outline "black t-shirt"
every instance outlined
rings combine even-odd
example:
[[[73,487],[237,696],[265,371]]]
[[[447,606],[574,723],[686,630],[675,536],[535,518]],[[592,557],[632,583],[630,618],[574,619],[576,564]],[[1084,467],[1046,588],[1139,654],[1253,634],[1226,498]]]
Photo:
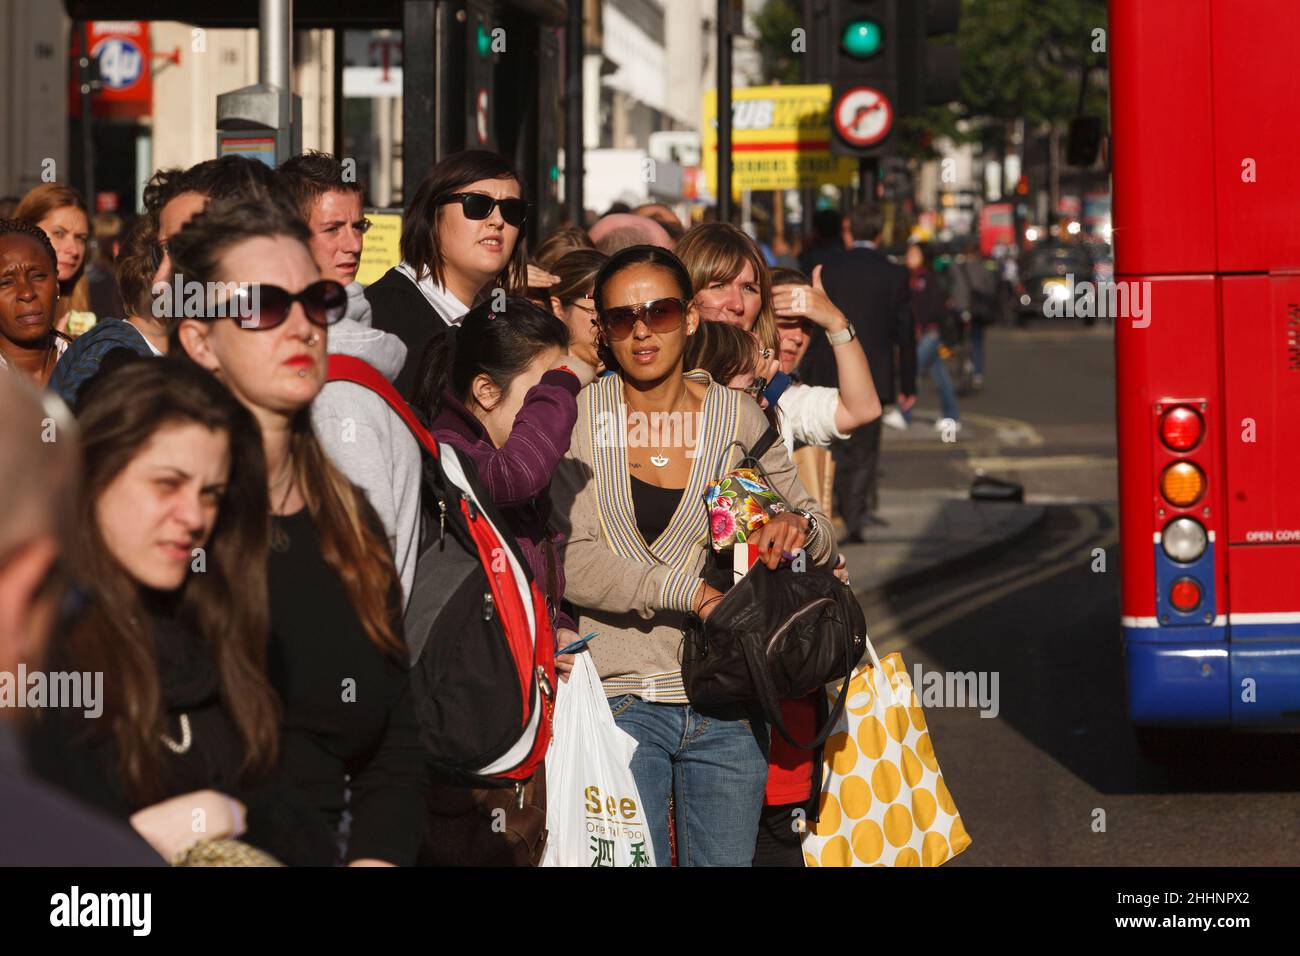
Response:
[[[164,711],[164,734],[184,752],[178,753],[158,740],[162,777],[157,797],[145,801],[129,798],[119,768],[119,750],[107,727],[91,726],[81,711],[47,710],[27,737],[27,753],[32,772],[90,804],[122,820],[151,804],[207,788],[235,797],[245,804],[247,832],[240,838],[290,865],[316,863],[332,848],[332,834],[307,803],[272,772],[253,782],[243,775],[243,742],[221,698],[220,677],[210,645],[169,616],[152,615],[155,656]],[[67,661],[57,643],[50,667],[59,670],[76,670],[75,662]]]
[[[375,858],[402,865],[413,865],[422,836],[426,773],[410,695],[409,666],[381,652],[369,638],[337,575],[326,565],[317,531],[307,508],[293,515],[272,518],[277,534],[287,537],[288,549],[270,551],[268,579],[272,629],[268,658],[270,677],[284,704],[282,764],[286,776],[336,831],[345,808],[351,815],[347,859]],[[400,618],[392,624],[401,635]]]

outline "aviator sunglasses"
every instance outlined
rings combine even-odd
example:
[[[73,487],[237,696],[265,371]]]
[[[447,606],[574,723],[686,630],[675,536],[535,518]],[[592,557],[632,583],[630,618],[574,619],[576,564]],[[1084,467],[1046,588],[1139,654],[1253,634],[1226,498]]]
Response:
[[[472,192],[460,192],[447,195],[441,200],[440,204],[460,203],[465,217],[470,220],[482,220],[488,218],[494,209],[499,207],[504,221],[511,226],[520,227],[526,220],[529,204],[519,198],[509,198],[499,199],[485,194]]]
[[[301,304],[308,319],[317,326],[325,327],[342,319],[347,310],[347,293],[341,284],[332,280],[318,280],[294,294],[276,285],[261,283],[254,288],[242,287],[233,294],[226,307],[226,315],[248,330],[267,330],[276,328],[285,321],[294,302]]]
[[[679,328],[687,305],[681,298],[667,297],[637,304],[615,307],[604,310],[600,316],[600,323],[610,340],[622,340],[631,335],[637,319],[641,319],[652,333],[668,333]]]

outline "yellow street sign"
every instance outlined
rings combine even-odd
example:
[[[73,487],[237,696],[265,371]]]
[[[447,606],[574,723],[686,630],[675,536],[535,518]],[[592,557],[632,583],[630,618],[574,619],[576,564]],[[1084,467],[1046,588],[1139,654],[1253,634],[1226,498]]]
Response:
[[[808,84],[733,88],[732,95],[732,191],[810,188],[826,184],[849,185],[859,166],[856,157],[832,155],[830,121],[831,86],[826,84]],[[704,173],[711,194],[717,193],[717,90],[704,92],[702,149]]]

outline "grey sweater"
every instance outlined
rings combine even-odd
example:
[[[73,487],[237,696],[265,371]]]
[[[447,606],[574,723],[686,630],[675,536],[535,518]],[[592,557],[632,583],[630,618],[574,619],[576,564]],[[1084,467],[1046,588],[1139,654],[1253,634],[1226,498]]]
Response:
[[[756,403],[735,391],[713,383],[698,369],[687,376],[709,384],[699,427],[699,454],[679,510],[661,537],[648,545],[637,532],[631,504],[625,449],[621,445],[626,416],[618,412],[622,383],[617,375],[599,379],[579,395],[577,421],[569,451],[557,470],[551,488],[556,526],[567,536],[564,552],[566,596],[580,613],[579,633],[600,632],[588,647],[607,693],[630,692],[646,698],[681,703],[679,650],[684,618],[701,579],[709,551],[707,520],[701,495],[708,480],[735,466],[741,454],[737,448],[726,449],[733,440],[751,448],[767,429],[767,422]],[[783,444],[777,441],[760,459],[773,483],[793,506],[813,512],[819,527],[805,544],[811,564],[824,565],[834,553],[834,534],[815,500],[800,484],[795,467]]]
[[[354,484],[361,488],[378,514],[389,537],[405,601],[409,599],[419,546],[421,456],[418,444],[403,421],[382,398],[362,386],[348,382],[328,382],[312,404],[313,427],[329,458]],[[363,359],[392,382],[403,367],[408,347],[395,335],[372,328],[364,298],[351,293],[356,283],[349,287],[349,315],[329,328],[327,349],[330,354],[347,354]]]

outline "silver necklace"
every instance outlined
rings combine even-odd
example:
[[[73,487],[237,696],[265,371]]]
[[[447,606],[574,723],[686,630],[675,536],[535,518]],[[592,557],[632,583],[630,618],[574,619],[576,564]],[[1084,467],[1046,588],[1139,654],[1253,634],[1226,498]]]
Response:
[[[669,459],[663,454],[663,450],[661,447],[659,455],[650,457],[650,461],[656,468],[662,468],[668,465]]]
[[[162,742],[173,752],[177,754],[184,754],[189,750],[192,744],[192,736],[190,723],[187,714],[181,713],[179,719],[181,730],[181,739],[179,743],[171,739],[165,734],[160,735]]]

